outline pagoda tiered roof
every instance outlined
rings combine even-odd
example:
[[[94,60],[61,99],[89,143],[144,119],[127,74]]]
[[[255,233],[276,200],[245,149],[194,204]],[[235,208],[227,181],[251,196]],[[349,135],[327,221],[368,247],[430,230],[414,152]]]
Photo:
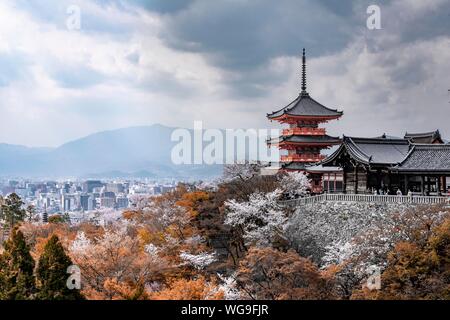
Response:
[[[286,106],[278,110],[266,115],[271,120],[275,120],[283,122],[290,122],[286,119],[295,120],[300,120],[325,121],[340,118],[343,114],[343,112],[336,109],[332,109],[325,106],[310,97],[310,96],[306,89],[306,60],[305,49],[303,49],[302,66],[302,90],[297,98]]]
[[[310,97],[308,93],[302,92],[297,98],[285,107],[266,116],[272,120],[282,120],[286,118],[291,117],[295,118],[299,120],[307,120],[315,118],[325,119],[327,120],[336,119],[342,116],[343,112],[335,109],[331,109],[326,107]]]

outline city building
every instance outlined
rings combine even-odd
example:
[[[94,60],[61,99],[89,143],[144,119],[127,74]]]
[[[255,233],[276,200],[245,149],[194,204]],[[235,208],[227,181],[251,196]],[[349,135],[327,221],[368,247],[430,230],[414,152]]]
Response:
[[[100,207],[103,208],[115,208],[116,204],[116,200],[115,198],[107,197],[101,197],[100,200]]]
[[[119,209],[123,209],[128,208],[129,204],[129,199],[127,197],[123,196],[124,197],[117,197],[116,202],[116,208]]]
[[[104,185],[105,184],[98,180],[88,180],[83,183],[82,191],[86,193],[92,193],[95,187],[96,188],[102,188]]]

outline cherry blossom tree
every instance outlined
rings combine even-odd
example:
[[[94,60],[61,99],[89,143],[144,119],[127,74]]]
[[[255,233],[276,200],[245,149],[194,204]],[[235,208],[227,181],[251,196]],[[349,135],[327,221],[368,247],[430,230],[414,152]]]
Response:
[[[288,199],[293,199],[307,195],[311,186],[311,182],[308,178],[307,175],[302,172],[288,172],[281,175],[280,182],[280,186],[283,190],[285,195]]]
[[[267,193],[255,193],[250,196],[249,201],[241,202],[234,200],[230,200],[226,202],[227,212],[225,224],[241,229],[247,244],[253,244],[259,246],[268,246],[278,237],[285,237],[283,235],[287,220],[285,213],[279,204],[279,200],[282,192],[279,188],[274,191]]]
[[[402,204],[386,204],[345,202],[323,202],[299,207],[288,222],[287,233],[291,246],[302,256],[309,257],[323,269],[338,266],[336,277],[340,286],[342,296],[349,297],[352,293],[353,289],[371,274],[369,270],[375,266],[383,271],[386,266],[388,253],[401,241],[416,241],[417,238],[426,239],[432,229],[450,215],[450,210],[441,206],[427,206],[413,207]]]
[[[238,163],[225,165],[223,175],[223,181],[226,182],[232,181],[237,179],[238,180],[245,181],[250,179],[260,174],[262,166],[260,163],[245,162],[241,163]]]
[[[243,294],[238,287],[238,285],[236,277],[237,275],[235,271],[234,273],[227,277],[228,276],[223,276],[219,274],[217,276],[220,281],[219,288],[220,291],[223,292],[224,298],[226,300],[240,300],[243,298]]]
[[[107,229],[103,235],[91,240],[86,238],[83,233],[79,233],[70,247],[70,252],[74,262],[80,267],[84,286],[83,291],[87,297],[97,299],[123,299],[130,295],[138,295],[141,297],[145,297],[145,286],[160,277],[161,272],[168,268],[169,263],[154,251],[142,248],[139,239],[134,238],[127,234],[125,228],[119,229]]]
[[[213,253],[201,252],[198,254],[191,254],[184,251],[180,253],[180,257],[185,263],[194,267],[197,269],[202,270],[204,269],[212,263],[216,261],[216,255]]]

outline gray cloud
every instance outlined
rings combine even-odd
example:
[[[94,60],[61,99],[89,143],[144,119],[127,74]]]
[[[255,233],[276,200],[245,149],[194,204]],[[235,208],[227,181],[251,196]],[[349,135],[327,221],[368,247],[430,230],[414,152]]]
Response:
[[[164,36],[168,44],[175,48],[208,54],[211,62],[223,68],[244,71],[258,67],[266,63],[272,58],[283,55],[297,55],[303,46],[308,47],[310,53],[314,55],[334,52],[345,46],[352,36],[351,20],[330,10],[330,4],[324,6],[319,2],[286,0],[276,1],[264,0],[260,1],[197,1],[187,9],[169,18]]]
[[[411,0],[357,1],[306,0],[256,1],[234,0],[215,1],[205,0],[180,1],[166,0],[143,1],[97,0],[87,6],[86,0],[36,1],[18,0],[11,5],[28,14],[33,22],[32,28],[17,31],[17,40],[9,35],[0,52],[0,93],[2,114],[11,120],[0,129],[0,140],[8,141],[18,122],[39,136],[24,131],[11,142],[47,144],[56,144],[84,134],[104,129],[159,122],[176,126],[190,126],[194,120],[203,120],[210,127],[265,127],[278,125],[268,123],[265,114],[287,104],[299,93],[300,50],[306,46],[308,55],[308,88],[313,97],[328,106],[342,109],[346,112],[342,120],[329,125],[331,134],[374,136],[384,132],[400,135],[406,131],[432,130],[438,127],[448,137],[450,70],[450,35],[449,2],[441,0],[426,3]],[[83,3],[83,30],[66,35],[65,24],[67,4]],[[366,27],[366,7],[374,3],[381,5],[383,30],[369,31]],[[21,40],[25,46],[17,46]]]
[[[186,9],[195,1],[191,0],[131,0],[130,2],[137,5],[141,6],[146,9],[149,10],[165,14],[171,14]],[[116,2],[124,2],[123,1],[111,0],[109,1]]]

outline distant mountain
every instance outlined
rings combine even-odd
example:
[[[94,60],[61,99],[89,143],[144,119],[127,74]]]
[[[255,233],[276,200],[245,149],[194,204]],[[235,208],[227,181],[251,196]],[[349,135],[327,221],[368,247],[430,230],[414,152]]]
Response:
[[[171,152],[176,142],[171,142],[171,133],[176,129],[156,124],[156,125],[127,128],[96,133],[65,144],[57,148],[30,148],[4,144],[0,144],[0,175],[5,176],[40,177],[118,177],[179,178],[207,178],[222,175],[222,165],[174,165],[171,160]]]

